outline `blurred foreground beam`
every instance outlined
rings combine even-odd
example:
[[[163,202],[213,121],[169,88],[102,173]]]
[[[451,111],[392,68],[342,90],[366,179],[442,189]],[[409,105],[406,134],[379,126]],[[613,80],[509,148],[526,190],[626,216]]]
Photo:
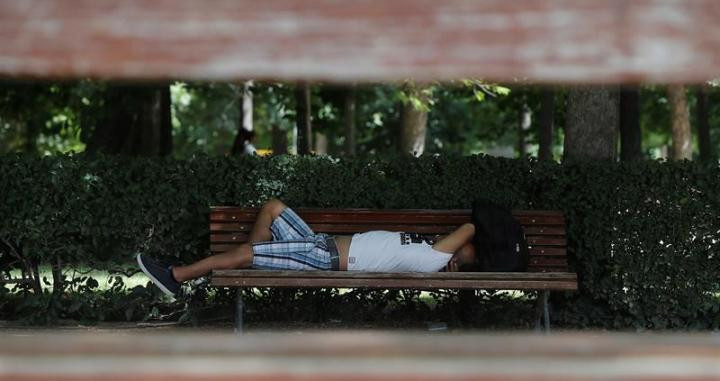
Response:
[[[306,0],[136,0],[114,1],[82,0],[0,0],[0,76],[54,78],[100,77],[130,79],[247,79],[365,81],[415,79],[419,81],[476,78],[495,80],[529,79],[540,82],[697,82],[720,76],[720,3],[716,0],[510,0]]]
[[[701,335],[619,334],[563,334],[548,336],[517,334],[480,335],[368,333],[357,332],[286,334],[249,334],[239,338],[231,334],[142,334],[114,333],[48,334],[47,330],[17,334],[0,334],[0,380],[22,381],[47,379],[58,380],[328,380],[554,380],[611,380],[615,381],[692,380],[720,380],[720,336],[712,334]]]

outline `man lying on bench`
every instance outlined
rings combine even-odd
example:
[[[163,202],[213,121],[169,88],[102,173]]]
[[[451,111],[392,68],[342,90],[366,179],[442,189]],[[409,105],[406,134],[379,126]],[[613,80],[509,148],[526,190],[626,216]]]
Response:
[[[420,272],[459,271],[460,267],[476,264],[475,249],[472,242],[476,227],[470,223],[465,223],[449,234],[443,236],[429,237],[414,233],[379,231],[371,231],[350,236],[332,236],[314,233],[308,225],[290,208],[278,200],[269,200],[259,212],[247,242],[228,252],[211,256],[186,266],[163,266],[145,255],[138,253],[137,260],[142,271],[166,294],[177,295],[182,282],[207,275],[213,270],[226,269],[251,268],[271,270],[304,270],[308,271],[327,270],[381,272]]]

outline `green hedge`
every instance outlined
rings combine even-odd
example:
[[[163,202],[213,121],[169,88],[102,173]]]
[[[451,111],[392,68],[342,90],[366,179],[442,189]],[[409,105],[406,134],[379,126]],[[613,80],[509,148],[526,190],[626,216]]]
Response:
[[[325,157],[220,158],[198,157],[188,160],[109,157],[90,159],[80,156],[33,158],[12,155],[0,157],[0,237],[24,257],[35,263],[48,264],[61,260],[62,264],[98,268],[131,262],[136,252],[148,252],[158,256],[191,262],[208,254],[207,217],[210,205],[256,206],[274,196],[295,207],[441,208],[467,208],[471,199],[481,196],[516,209],[560,209],[567,216],[570,264],[579,273],[580,292],[557,295],[554,299],[555,317],[568,326],[663,328],[707,328],[720,326],[720,168],[716,165],[687,162],[640,162],[631,164],[602,162],[563,164],[476,156],[375,159],[333,159]],[[0,244],[4,261],[11,256],[8,246]]]

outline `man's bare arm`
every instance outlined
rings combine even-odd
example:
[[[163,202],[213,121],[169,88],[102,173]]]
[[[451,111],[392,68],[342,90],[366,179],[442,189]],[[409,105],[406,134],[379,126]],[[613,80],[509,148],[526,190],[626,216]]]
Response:
[[[471,241],[475,233],[475,228],[473,224],[469,223],[465,223],[448,235],[444,237],[433,245],[433,249],[446,253],[453,254],[467,243]]]

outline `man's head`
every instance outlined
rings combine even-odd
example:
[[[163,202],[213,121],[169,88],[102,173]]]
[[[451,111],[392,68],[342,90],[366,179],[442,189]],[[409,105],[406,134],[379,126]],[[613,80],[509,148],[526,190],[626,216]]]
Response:
[[[448,271],[479,271],[479,266],[474,245],[470,241],[457,250],[453,255],[448,263]]]

